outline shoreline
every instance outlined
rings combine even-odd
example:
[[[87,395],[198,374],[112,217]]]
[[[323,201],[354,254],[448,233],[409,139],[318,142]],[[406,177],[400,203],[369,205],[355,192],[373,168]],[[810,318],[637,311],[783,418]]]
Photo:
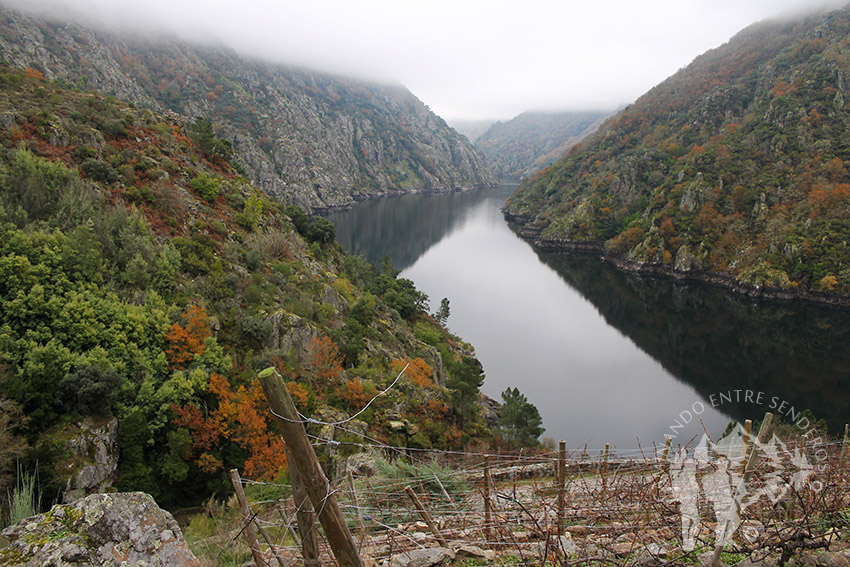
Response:
[[[361,202],[388,197],[394,197],[413,194],[433,194],[435,195],[453,193],[460,193],[481,190],[492,189],[499,186],[500,183],[471,186],[438,187],[390,190],[383,192],[350,194],[352,200],[343,204],[323,207],[312,207],[308,214],[313,217],[350,210]]]
[[[597,241],[546,240],[540,238],[541,230],[527,226],[527,218],[518,215],[514,215],[503,208],[503,214],[510,228],[521,238],[527,241],[538,251],[546,253],[563,253],[596,256],[601,260],[612,264],[622,271],[647,276],[662,277],[684,282],[696,282],[723,288],[737,294],[760,300],[789,301],[801,301],[816,304],[820,306],[837,306],[850,309],[850,296],[846,296],[797,288],[781,288],[743,283],[730,274],[700,270],[677,271],[672,264],[662,264],[637,261],[607,250],[603,242]]]

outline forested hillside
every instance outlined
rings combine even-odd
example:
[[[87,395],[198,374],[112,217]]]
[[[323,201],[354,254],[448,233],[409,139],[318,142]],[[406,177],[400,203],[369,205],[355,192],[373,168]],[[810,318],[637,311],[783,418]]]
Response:
[[[73,88],[92,89],[162,112],[173,111],[192,119],[200,115],[212,121],[219,136],[232,142],[239,164],[263,191],[276,199],[310,209],[344,206],[370,196],[409,191],[442,191],[487,186],[496,182],[467,140],[450,128],[404,87],[380,85],[249,60],[225,48],[191,45],[171,37],[122,36],[55,18],[44,19],[0,7],[0,58],[21,68],[32,68]]]
[[[527,177],[552,164],[584,137],[595,130],[609,113],[603,112],[575,112],[553,113],[525,112],[506,122],[497,122],[474,141],[475,146],[485,157],[496,175],[503,178],[521,179]]]
[[[634,268],[652,267],[673,274],[720,274],[742,289],[782,288],[798,295],[813,292],[850,293],[850,178],[848,174],[850,117],[850,10],[846,9],[793,21],[768,21],[746,28],[726,44],[703,55],[610,120],[593,136],[563,159],[523,185],[509,201],[506,213],[543,247],[594,246]]]
[[[284,375],[302,412],[326,422],[348,418],[395,380],[409,363],[399,382],[342,430],[310,425],[311,432],[323,440],[321,457],[330,469],[364,439],[397,446],[459,448],[474,437],[488,436],[478,405],[483,373],[470,348],[427,315],[428,299],[389,264],[376,268],[361,258],[347,256],[334,241],[334,226],[325,219],[310,220],[302,209],[272,201],[233,168],[230,144],[216,136],[207,120],[187,121],[176,115],[161,116],[99,93],[70,91],[48,81],[35,67],[20,71],[0,67],[0,476],[0,493],[5,494],[14,467],[37,474],[47,503],[65,492],[101,489],[114,479],[115,489],[148,491],[166,506],[196,501],[228,489],[227,470],[234,466],[253,479],[271,479],[283,472],[284,454],[255,375],[261,369],[275,365]],[[110,436],[117,429],[117,439],[98,439],[98,448],[117,443],[117,472],[103,459],[90,434]]]

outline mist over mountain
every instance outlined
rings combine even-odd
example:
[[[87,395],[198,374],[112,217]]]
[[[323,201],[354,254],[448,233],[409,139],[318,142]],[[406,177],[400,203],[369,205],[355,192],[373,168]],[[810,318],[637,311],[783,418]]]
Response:
[[[95,89],[159,112],[172,111],[191,118],[201,116],[213,121],[218,135],[231,141],[244,171],[266,192],[279,200],[313,209],[346,206],[363,198],[399,192],[456,190],[490,185],[495,181],[472,146],[402,86],[377,84],[248,59],[224,47],[191,44],[175,38],[112,33],[53,17],[48,19],[7,8],[0,8],[0,57],[15,66],[36,69],[48,79],[57,79],[70,88]]]
[[[850,293],[850,178],[848,174],[850,115],[850,8],[828,13],[759,23],[746,28],[721,47],[707,52],[605,123],[601,129],[549,169],[525,183],[509,201],[506,213],[543,247],[593,247],[635,269],[651,269],[679,275],[719,275],[735,286],[757,294],[769,287],[789,296],[816,293]]]
[[[457,119],[453,120],[449,120],[449,125],[462,135],[466,136],[468,140],[474,144],[496,121],[492,120],[468,120]]]
[[[601,112],[564,112],[560,113],[526,112],[506,122],[496,122],[483,134],[474,140],[475,147],[486,157],[494,172],[501,177],[519,179],[527,177],[553,163],[584,137],[595,130],[609,113]]]

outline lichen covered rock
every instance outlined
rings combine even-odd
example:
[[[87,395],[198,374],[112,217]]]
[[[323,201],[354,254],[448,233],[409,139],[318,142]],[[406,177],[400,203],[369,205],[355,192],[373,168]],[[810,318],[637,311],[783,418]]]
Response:
[[[68,478],[65,491],[63,493],[63,502],[69,503],[82,497],[91,492],[102,491],[111,485],[110,479],[117,469],[118,459],[118,446],[117,442],[118,420],[114,417],[100,423],[90,417],[76,426],[77,435],[66,441],[66,450],[72,475]]]
[[[1,537],[10,543],[0,551],[0,565],[19,565],[32,567],[49,565],[55,567],[117,567],[127,565],[144,565],[148,567],[194,567],[200,564],[189,549],[176,522],[170,513],[161,509],[149,494],[141,493],[93,494],[70,505],[56,505],[49,512],[26,519],[4,530]]]

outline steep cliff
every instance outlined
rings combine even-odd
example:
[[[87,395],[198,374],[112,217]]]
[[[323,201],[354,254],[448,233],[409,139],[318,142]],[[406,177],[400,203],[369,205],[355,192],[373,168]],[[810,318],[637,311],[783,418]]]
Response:
[[[57,79],[74,88],[98,90],[161,112],[168,109],[191,118],[202,116],[214,122],[220,136],[231,141],[244,169],[265,192],[279,200],[312,209],[345,206],[363,198],[397,192],[453,190],[491,185],[495,182],[473,147],[404,87],[375,84],[251,60],[223,47],[196,46],[171,38],[126,37],[65,21],[52,21],[3,7],[0,11],[0,58],[18,67],[38,69],[48,79]]]
[[[724,45],[705,54],[637,100],[551,168],[525,183],[509,201],[505,212],[544,248],[590,247],[617,258],[623,266],[724,282],[736,289],[760,294],[769,287],[774,295],[819,297],[818,293],[850,293],[850,177],[846,165],[850,157],[847,134],[850,129],[850,8],[793,20],[763,22],[745,29]]]

